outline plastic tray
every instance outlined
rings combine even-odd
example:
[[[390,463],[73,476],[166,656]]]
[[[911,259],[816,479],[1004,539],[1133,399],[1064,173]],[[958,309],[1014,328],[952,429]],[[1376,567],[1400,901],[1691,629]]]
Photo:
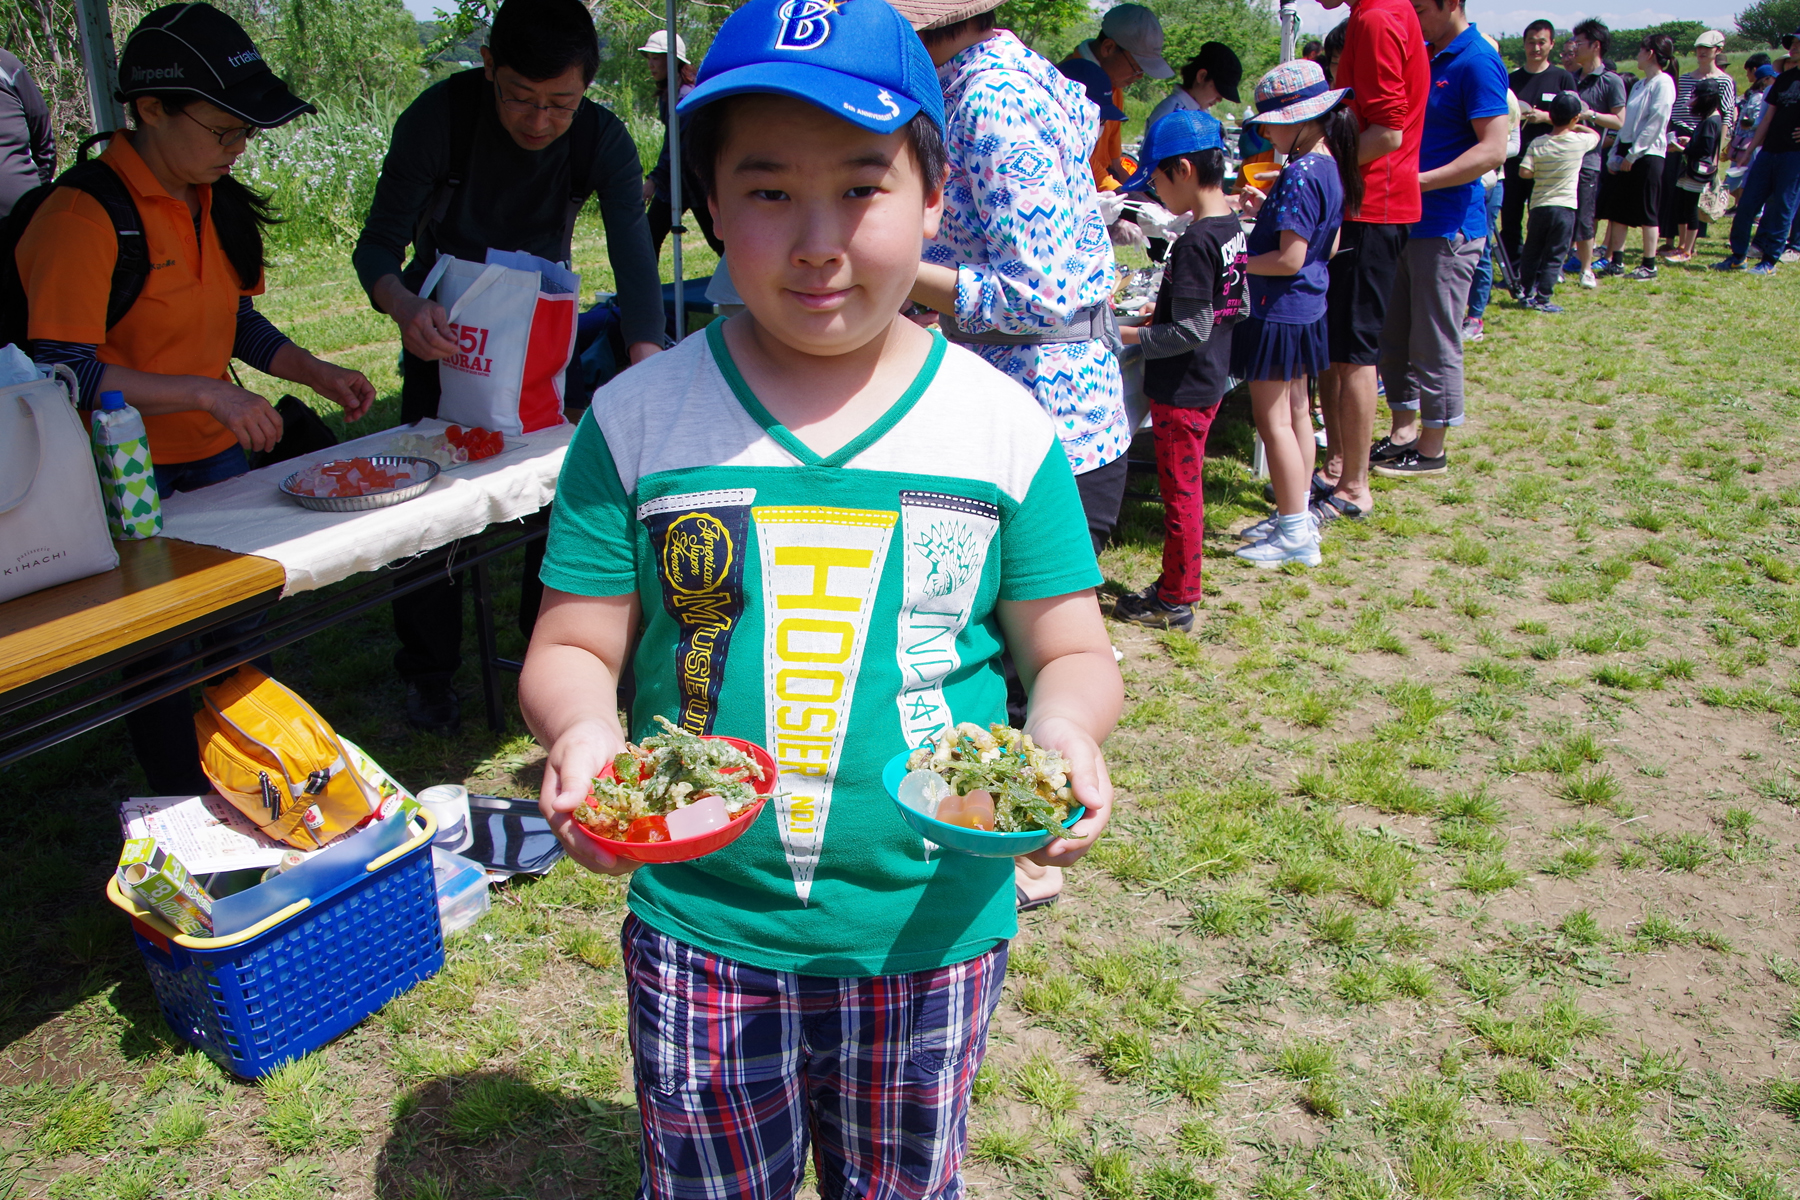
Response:
[[[107,884],[107,899],[127,913],[166,1021],[173,1031],[240,1077],[256,1078],[293,1059],[317,1050],[441,968],[444,957],[430,844],[437,823],[423,809],[412,818],[414,832],[404,843],[369,860],[360,871],[315,895],[302,898],[237,934],[213,938],[187,937],[121,890],[115,876]]]
[[[302,506],[316,511],[343,512],[368,511],[404,502],[422,495],[442,470],[437,463],[429,458],[400,455],[363,456],[373,464],[379,466],[409,465],[416,471],[424,471],[424,478],[400,487],[358,496],[328,497],[302,495],[291,490],[291,486],[302,471],[297,471],[282,480],[279,489]],[[329,460],[319,466],[346,460]]]

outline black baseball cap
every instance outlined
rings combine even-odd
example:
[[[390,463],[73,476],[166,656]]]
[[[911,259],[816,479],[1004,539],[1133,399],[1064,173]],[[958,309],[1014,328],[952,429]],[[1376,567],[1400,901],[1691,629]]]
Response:
[[[1582,102],[1578,94],[1572,91],[1564,90],[1555,95],[1548,108],[1548,112],[1554,124],[1558,126],[1568,125],[1576,119],[1582,110]]]
[[[1186,64],[1182,73],[1185,78],[1191,69],[1204,69],[1208,78],[1223,98],[1234,103],[1240,102],[1239,88],[1243,73],[1241,61],[1232,49],[1223,43],[1214,41],[1203,44],[1196,55]]]
[[[318,109],[297,97],[271,71],[244,29],[232,18],[208,3],[169,4],[146,15],[129,37],[120,58],[118,100],[125,101],[145,94],[174,92],[192,94],[257,127],[272,128]]]

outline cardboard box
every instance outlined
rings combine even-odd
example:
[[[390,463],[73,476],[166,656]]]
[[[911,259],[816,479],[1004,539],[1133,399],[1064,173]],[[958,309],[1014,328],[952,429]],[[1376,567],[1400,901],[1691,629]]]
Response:
[[[213,933],[212,898],[177,860],[159,847],[154,838],[139,838],[126,842],[119,861],[118,877],[122,886],[142,903],[171,923],[184,935],[209,938]]]

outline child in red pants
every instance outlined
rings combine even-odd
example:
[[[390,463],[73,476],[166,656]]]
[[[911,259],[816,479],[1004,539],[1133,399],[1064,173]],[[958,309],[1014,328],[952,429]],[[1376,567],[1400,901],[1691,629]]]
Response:
[[[1141,346],[1145,355],[1144,390],[1150,399],[1165,533],[1162,571],[1156,583],[1117,601],[1114,617],[1155,628],[1191,629],[1194,605],[1201,597],[1204,514],[1202,483],[1206,438],[1226,386],[1231,344],[1228,327],[1246,316],[1245,281],[1246,237],[1222,189],[1225,166],[1220,122],[1203,111],[1185,110],[1168,114],[1149,129],[1139,173],[1123,185],[1129,192],[1153,181],[1159,196],[1170,211],[1192,213],[1193,221],[1172,247],[1150,325],[1120,329],[1124,342]]]

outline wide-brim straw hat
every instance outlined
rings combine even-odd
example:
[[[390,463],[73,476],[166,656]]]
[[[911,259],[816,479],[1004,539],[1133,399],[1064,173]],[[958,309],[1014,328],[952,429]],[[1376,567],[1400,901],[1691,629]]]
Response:
[[[1003,0],[889,0],[892,6],[910,22],[916,32],[944,27],[990,11],[1000,6]]]

